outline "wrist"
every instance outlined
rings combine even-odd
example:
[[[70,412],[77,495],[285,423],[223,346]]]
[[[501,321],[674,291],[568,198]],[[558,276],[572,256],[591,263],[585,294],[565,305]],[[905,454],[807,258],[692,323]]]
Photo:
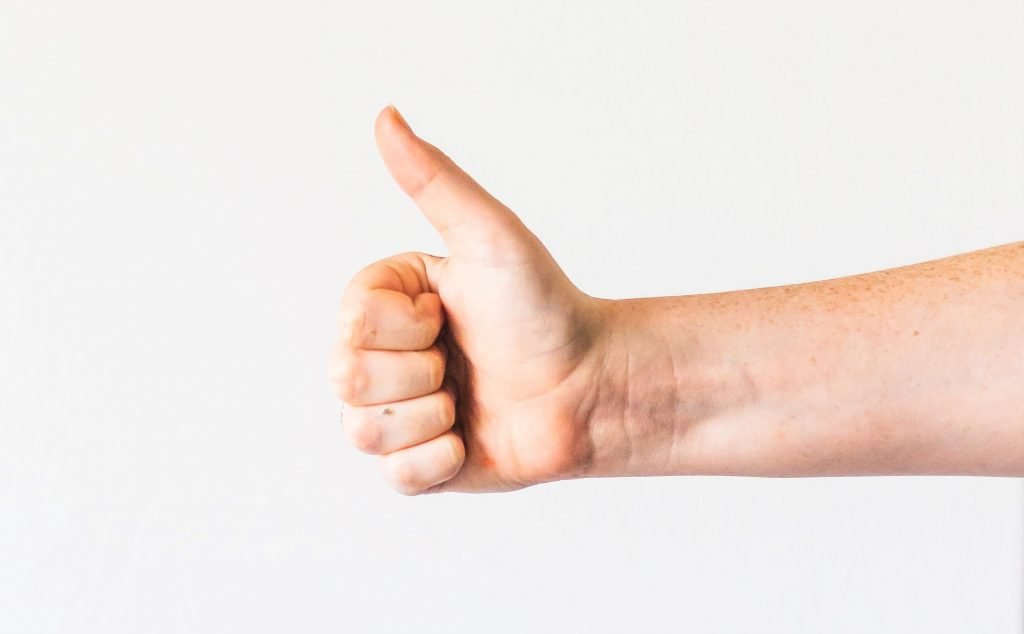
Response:
[[[596,343],[598,352],[594,380],[594,394],[587,427],[591,451],[580,477],[701,474],[729,472],[732,468],[724,441],[738,422],[749,416],[757,394],[748,365],[721,353],[713,339],[715,329],[702,322],[701,297],[626,299],[622,300],[599,300],[603,326]]]

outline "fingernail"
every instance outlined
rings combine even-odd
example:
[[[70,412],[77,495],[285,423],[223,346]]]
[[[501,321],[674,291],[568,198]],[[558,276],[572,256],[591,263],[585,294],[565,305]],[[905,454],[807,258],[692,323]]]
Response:
[[[411,131],[411,128],[408,123],[399,111],[393,104],[389,104],[388,108],[393,112],[396,118],[400,124],[408,130]]]

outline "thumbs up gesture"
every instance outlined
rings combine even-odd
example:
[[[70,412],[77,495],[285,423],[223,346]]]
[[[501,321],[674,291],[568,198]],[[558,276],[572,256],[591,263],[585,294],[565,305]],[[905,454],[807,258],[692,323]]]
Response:
[[[356,447],[379,456],[390,485],[404,493],[511,490],[547,481],[580,477],[708,474],[753,475],[932,474],[1021,475],[1021,330],[1017,290],[1024,270],[1024,242],[884,272],[790,286],[688,296],[601,300],[582,293],[567,278],[536,236],[438,149],[418,138],[392,107],[379,115],[375,131],[381,155],[391,174],[444,239],[448,257],[406,252],[371,265],[355,275],[342,300],[340,341],[333,355],[332,379],[346,407],[343,427]]]
[[[567,278],[544,246],[511,210],[494,198],[438,149],[417,137],[393,106],[379,114],[374,131],[380,153],[391,174],[441,236],[450,254],[446,257],[407,252],[370,265],[355,275],[342,297],[339,343],[332,356],[331,379],[345,406],[343,427],[351,442],[360,450],[380,456],[384,475],[394,489],[406,494],[446,491],[500,491],[580,475],[593,446],[588,421],[602,374],[605,302],[582,293]]]

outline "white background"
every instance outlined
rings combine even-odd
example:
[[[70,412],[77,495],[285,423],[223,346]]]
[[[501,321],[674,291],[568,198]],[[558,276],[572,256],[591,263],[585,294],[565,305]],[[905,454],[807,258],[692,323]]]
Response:
[[[862,272],[1024,239],[1024,5],[1020,2],[848,1],[522,2],[60,2],[0,1],[0,632],[848,632],[1015,633],[1021,631],[1024,515],[1021,480],[948,478],[773,480],[710,478],[599,480],[553,484],[509,495],[402,498],[382,485],[372,460],[346,447],[324,374],[338,297],[350,274],[369,261],[403,250],[444,251],[427,224],[393,186],[375,154],[371,127],[376,110],[393,100],[421,134],[442,147],[523,216],[585,292],[608,297],[693,293],[795,282]]]

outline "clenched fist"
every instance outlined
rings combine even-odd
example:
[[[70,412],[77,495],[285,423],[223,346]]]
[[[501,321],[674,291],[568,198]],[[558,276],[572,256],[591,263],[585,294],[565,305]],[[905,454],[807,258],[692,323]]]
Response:
[[[925,474],[1024,475],[1024,355],[1024,242],[898,269],[800,285],[713,294],[609,301],[590,297],[573,286],[535,235],[440,151],[416,137],[393,107],[377,117],[376,140],[389,171],[440,233],[450,252],[446,258],[417,253],[396,255],[357,273],[342,298],[340,342],[335,351],[331,375],[346,408],[344,428],[357,448],[380,455],[386,476],[401,493],[509,490],[557,479],[602,476],[710,474],[783,476],[865,474]]]
[[[488,193],[439,150],[416,136],[393,106],[378,115],[375,132],[380,153],[391,174],[444,239],[449,257],[407,252],[370,265],[356,275],[344,293],[340,315],[340,340],[333,355],[331,377],[340,398],[346,403],[343,426],[352,444],[366,452],[380,455],[385,476],[400,493],[510,490],[549,480],[575,477],[592,452],[589,416],[594,404],[602,357],[603,302],[580,292],[567,278],[541,242],[521,222],[515,214]]]

